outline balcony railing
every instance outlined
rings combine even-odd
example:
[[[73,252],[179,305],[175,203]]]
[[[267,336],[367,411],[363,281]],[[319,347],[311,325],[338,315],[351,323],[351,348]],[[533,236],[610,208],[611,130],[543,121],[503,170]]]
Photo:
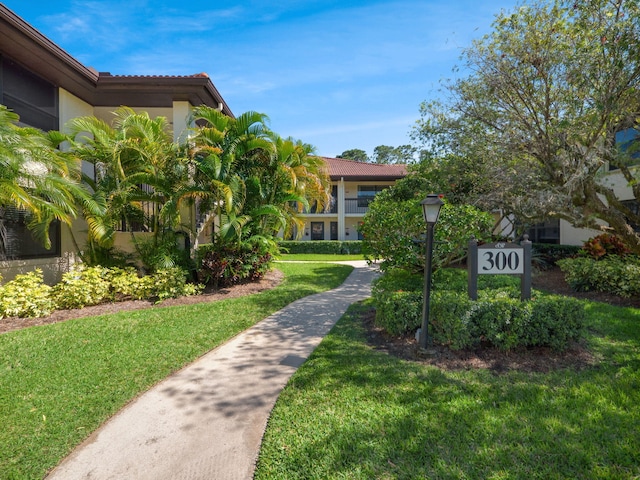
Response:
[[[344,208],[344,214],[364,214],[369,210],[369,205],[373,198],[346,198],[344,202],[344,207],[340,207],[337,202],[333,202],[329,208],[324,210],[319,210],[312,206],[305,214],[336,214]]]

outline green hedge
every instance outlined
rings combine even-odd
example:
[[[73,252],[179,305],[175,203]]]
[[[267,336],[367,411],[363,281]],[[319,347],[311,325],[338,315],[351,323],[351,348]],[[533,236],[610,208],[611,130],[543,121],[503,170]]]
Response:
[[[362,242],[357,240],[352,241],[279,241],[278,244],[283,253],[300,254],[362,254]]]
[[[539,243],[534,243],[532,246],[533,257],[540,257],[545,262],[550,265],[556,265],[557,261],[566,258],[572,258],[579,254],[582,249],[582,246],[570,245],[547,244]]]
[[[583,335],[585,313],[583,303],[573,298],[535,292],[531,300],[520,301],[519,278],[513,276],[487,275],[482,278],[477,301],[469,300],[466,288],[466,271],[459,269],[442,269],[435,272],[430,304],[430,334],[436,343],[446,345],[455,350],[477,347],[482,344],[494,346],[503,350],[532,346],[547,346],[557,350],[563,350]],[[401,271],[389,271],[373,283],[372,294],[376,307],[376,324],[392,335],[399,335],[411,333],[421,326],[423,299],[421,277]]]

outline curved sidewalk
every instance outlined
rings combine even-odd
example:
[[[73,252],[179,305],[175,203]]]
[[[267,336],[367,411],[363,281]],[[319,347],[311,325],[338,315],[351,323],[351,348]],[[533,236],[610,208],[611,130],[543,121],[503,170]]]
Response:
[[[352,264],[356,267],[344,283],[336,289],[300,299],[255,325],[163,381],[128,405],[95,432],[47,476],[47,480],[114,479],[156,480],[203,479],[243,480],[252,478],[267,420],[280,392],[296,369],[300,366],[351,304],[370,296],[370,283],[377,273],[377,267],[367,266],[365,262],[340,262]]]

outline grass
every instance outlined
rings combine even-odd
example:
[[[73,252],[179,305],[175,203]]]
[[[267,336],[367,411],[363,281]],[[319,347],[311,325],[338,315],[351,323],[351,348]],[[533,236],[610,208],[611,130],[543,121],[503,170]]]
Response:
[[[578,371],[562,370],[544,374],[513,371],[498,376],[486,370],[448,371],[400,360],[367,346],[364,330],[358,322],[359,311],[370,307],[366,302],[352,307],[289,382],[271,415],[259,459],[255,479],[530,479],[638,479],[640,475],[640,310],[588,303],[589,347],[600,360],[596,366]]]
[[[323,262],[349,261],[354,260],[365,260],[364,255],[360,254],[282,254],[280,260],[285,261],[300,261]]]
[[[87,436],[131,399],[208,351],[298,298],[339,286],[352,270],[350,266],[323,264],[281,264],[277,267],[285,273],[285,281],[275,289],[250,296],[206,304],[152,309],[86,318],[12,332],[0,335],[0,479],[41,478]]]

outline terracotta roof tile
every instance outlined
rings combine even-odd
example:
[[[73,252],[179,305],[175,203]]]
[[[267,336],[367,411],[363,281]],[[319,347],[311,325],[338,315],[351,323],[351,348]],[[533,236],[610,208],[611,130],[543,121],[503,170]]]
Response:
[[[330,178],[333,180],[339,180],[340,178],[352,180],[375,180],[377,179],[394,180],[402,178],[407,175],[407,166],[402,164],[395,164],[389,165],[385,164],[367,163],[344,159],[322,157],[326,164]]]

